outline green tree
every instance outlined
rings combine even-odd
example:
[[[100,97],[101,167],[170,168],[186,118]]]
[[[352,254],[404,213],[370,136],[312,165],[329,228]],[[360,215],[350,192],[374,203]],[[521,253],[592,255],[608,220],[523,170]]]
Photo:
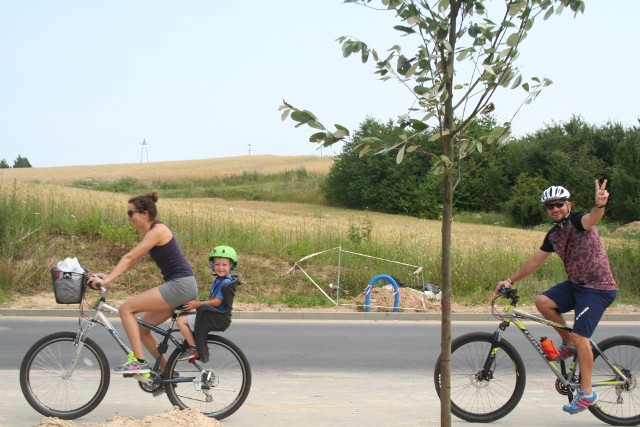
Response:
[[[22,156],[18,155],[19,156],[15,159],[13,167],[16,168],[30,168],[32,167],[27,158]]]
[[[547,180],[539,176],[532,177],[525,173],[521,173],[518,177],[515,185],[513,189],[513,195],[508,201],[503,204],[508,213],[520,224],[526,226],[533,226],[541,223],[546,217],[543,206],[539,202],[540,199],[541,189],[547,188],[549,184]]]
[[[543,176],[549,185],[563,185],[571,191],[574,209],[589,210],[593,203],[593,178],[609,179],[612,195],[607,212],[607,218],[616,221],[628,221],[638,217],[637,188],[634,183],[638,178],[638,140],[640,136],[637,129],[625,129],[619,124],[609,123],[603,126],[595,126],[585,123],[583,119],[574,116],[567,122],[548,126],[512,143],[496,155],[490,167],[502,170],[502,189],[507,188],[508,193],[504,200],[508,200],[515,191],[515,182],[520,173],[526,173],[530,176]],[[523,225],[531,225],[529,220],[517,221]],[[524,219],[525,215],[518,215],[517,219]],[[486,171],[480,170],[481,177]],[[626,201],[623,208],[622,200]]]
[[[383,6],[393,11],[402,23],[393,27],[403,35],[417,42],[418,48],[406,55],[398,44],[393,46],[386,57],[382,57],[364,42],[346,37],[339,38],[345,58],[357,52],[364,63],[373,58],[378,75],[383,79],[397,79],[410,90],[415,100],[404,120],[405,131],[393,139],[364,138],[358,147],[360,154],[380,154],[394,151],[398,162],[403,160],[405,153],[415,152],[431,157],[434,161],[434,171],[443,174],[442,249],[442,302],[441,356],[442,364],[441,389],[441,423],[448,426],[451,422],[450,405],[451,308],[451,267],[452,247],[451,234],[454,188],[469,171],[464,169],[462,161],[472,153],[502,146],[508,142],[510,123],[497,127],[487,137],[476,139],[466,134],[468,127],[481,114],[489,114],[495,107],[490,101],[497,88],[521,88],[526,91],[525,102],[531,102],[543,87],[551,83],[548,79],[532,78],[530,82],[523,82],[523,78],[514,64],[519,52],[520,45],[540,14],[547,18],[568,6],[575,12],[584,10],[583,0],[507,0],[495,19],[490,19],[483,0],[380,0]],[[283,120],[289,115],[300,126],[306,124],[319,131],[310,136],[310,141],[328,146],[349,136],[349,130],[338,124],[334,130],[328,130],[311,111],[298,109],[285,101],[281,107]],[[418,137],[427,132],[433,135],[432,140],[442,143],[438,151],[427,151],[417,143]],[[346,0],[346,2],[368,6],[372,0]],[[467,76],[464,67],[457,67],[460,62],[469,64]]]
[[[540,175],[546,177],[551,185],[561,185],[567,188],[572,194],[574,206],[579,207],[590,207],[593,203],[593,183],[594,177],[601,179],[610,177],[610,170],[605,159],[612,159],[614,150],[610,149],[615,145],[609,145],[606,150],[601,148],[603,144],[595,142],[605,140],[614,143],[599,130],[577,117],[573,117],[568,122],[547,127],[536,132],[525,140],[532,146],[532,150],[529,154],[528,159],[529,165],[527,169],[531,175]]]
[[[621,138],[615,154],[616,158],[616,163],[612,175],[611,190],[612,196],[610,212],[614,219],[623,222],[628,222],[640,220],[640,128],[636,127],[626,132],[624,136]]]
[[[374,136],[380,138],[384,138],[401,130],[390,121],[385,125],[372,118],[367,118],[355,133],[352,141],[346,143],[341,153],[337,157],[323,185],[323,192],[328,202],[335,205],[351,208],[371,210],[390,213],[399,213],[419,217],[433,219],[438,218],[441,213],[442,198],[441,193],[442,186],[440,177],[424,173],[430,166],[430,159],[414,155],[397,166],[394,154],[388,153],[384,156],[370,156],[360,157],[354,149],[363,138]]]
[[[5,168],[10,168],[10,167],[7,161],[4,158],[0,160],[0,169]]]

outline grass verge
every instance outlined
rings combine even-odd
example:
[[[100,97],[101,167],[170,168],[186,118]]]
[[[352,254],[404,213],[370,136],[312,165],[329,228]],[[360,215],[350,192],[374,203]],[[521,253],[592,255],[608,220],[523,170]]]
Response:
[[[235,246],[240,256],[239,271],[243,276],[243,284],[238,297],[238,301],[262,301],[296,307],[324,304],[328,301],[312,281],[333,299],[357,304],[370,279],[378,274],[388,274],[418,288],[423,281],[438,284],[440,273],[440,222],[399,216],[360,212],[309,204],[208,199],[173,199],[169,203],[160,191],[159,211],[161,219],[173,229],[185,253],[195,268],[201,291],[206,293],[210,280],[206,257],[212,247],[219,244]],[[41,184],[0,183],[0,302],[9,299],[17,293],[29,293],[51,289],[48,267],[69,256],[76,256],[93,271],[107,271],[137,242],[138,237],[126,221],[125,210],[129,195]],[[455,301],[472,304],[488,302],[496,282],[512,273],[541,243],[545,231],[521,230],[489,225],[455,222],[453,233],[453,292]],[[619,303],[632,304],[639,299],[640,251],[637,238],[608,236],[606,240],[614,274],[620,285]],[[161,279],[154,264],[145,258],[134,268],[122,276],[113,290],[125,294],[136,293],[157,285]],[[561,261],[554,257],[531,277],[520,284],[524,303],[531,303],[537,293],[565,279]],[[339,280],[341,292],[338,296],[329,285]],[[306,274],[299,269],[289,270],[298,261]],[[303,256],[320,253],[304,261]],[[419,266],[423,268],[419,274],[414,274]]]

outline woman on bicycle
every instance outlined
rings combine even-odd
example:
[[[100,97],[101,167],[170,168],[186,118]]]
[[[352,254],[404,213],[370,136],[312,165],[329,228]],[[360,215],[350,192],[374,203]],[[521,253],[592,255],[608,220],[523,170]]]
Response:
[[[164,224],[156,219],[157,215],[156,203],[159,198],[156,192],[131,198],[128,202],[127,217],[132,226],[143,235],[143,239],[129,252],[123,256],[115,267],[107,274],[99,274],[90,278],[89,282],[101,286],[107,285],[130,268],[145,255],[149,254],[161,271],[165,283],[128,299],[118,308],[123,325],[132,347],[134,357],[130,357],[128,361],[114,370],[121,373],[136,373],[141,374],[150,372],[149,364],[146,359],[142,347],[142,342],[153,356],[157,357],[157,349],[158,341],[149,329],[139,327],[135,315],[144,312],[142,319],[154,325],[162,323],[171,316],[173,308],[196,298],[198,293],[197,284],[193,271],[171,230]]]

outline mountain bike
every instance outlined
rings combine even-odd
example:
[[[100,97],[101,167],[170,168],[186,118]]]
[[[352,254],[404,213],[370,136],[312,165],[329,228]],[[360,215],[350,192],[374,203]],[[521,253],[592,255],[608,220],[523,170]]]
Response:
[[[568,396],[569,403],[581,385],[577,357],[559,361],[551,361],[538,342],[527,329],[521,319],[531,320],[550,327],[572,331],[570,327],[537,316],[517,308],[518,298],[517,289],[504,287],[492,302],[492,312],[501,322],[494,333],[474,332],[459,337],[451,342],[451,411],[455,416],[470,422],[491,422],[503,418],[515,408],[523,395],[526,381],[526,372],[524,363],[515,347],[503,338],[504,331],[513,323],[518,328],[556,376],[555,388],[560,394]],[[637,384],[640,377],[640,339],[630,336],[614,336],[596,344],[591,340],[594,357],[592,384],[600,396],[597,403],[587,408],[595,417],[611,425],[640,425],[640,389]],[[441,390],[441,356],[436,363],[434,374],[435,387],[439,397]],[[495,306],[496,300],[502,297],[510,300],[508,309],[502,314]]]
[[[118,315],[118,309],[106,303],[107,289],[100,287],[101,295],[92,318],[84,315],[82,299],[80,303],[79,329],[75,332],[57,332],[40,339],[26,353],[20,368],[20,382],[22,391],[29,404],[41,414],[66,420],[78,418],[90,412],[98,406],[108,390],[111,372],[104,351],[88,336],[95,326],[104,327],[128,356],[131,352],[107,317],[109,313]],[[211,418],[222,419],[231,415],[241,407],[248,395],[251,385],[251,372],[248,360],[240,348],[230,340],[214,334],[208,334],[209,361],[203,364],[201,360],[179,361],[178,357],[188,345],[172,335],[179,330],[174,328],[177,316],[183,311],[175,308],[168,327],[164,329],[138,319],[140,325],[164,337],[158,347],[159,354],[149,374],[122,374],[136,380],[141,389],[156,396],[165,392],[172,404],[182,409],[192,408]],[[165,368],[161,368],[161,359],[168,350],[170,341],[176,348],[169,356]],[[95,290],[99,289],[88,285],[84,285]]]

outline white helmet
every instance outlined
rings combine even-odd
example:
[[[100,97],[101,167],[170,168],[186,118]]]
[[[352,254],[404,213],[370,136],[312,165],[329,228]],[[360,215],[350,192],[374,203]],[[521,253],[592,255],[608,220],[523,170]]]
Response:
[[[540,201],[544,204],[550,201],[561,200],[568,200],[570,197],[570,192],[562,186],[552,186],[543,191]]]

